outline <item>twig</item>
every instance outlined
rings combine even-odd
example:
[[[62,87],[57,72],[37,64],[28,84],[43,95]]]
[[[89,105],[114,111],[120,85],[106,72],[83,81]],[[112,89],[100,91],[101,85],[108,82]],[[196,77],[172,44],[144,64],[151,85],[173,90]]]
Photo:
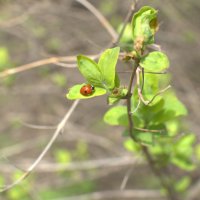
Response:
[[[161,171],[157,166],[150,153],[149,152],[148,148],[145,146],[141,145],[142,151],[147,160],[150,167],[152,171],[159,180],[163,188],[167,190],[167,194],[170,199],[171,200],[177,200],[179,199],[176,194],[172,185],[164,178],[162,173]]]
[[[140,100],[146,105],[148,105],[152,103],[157,96],[163,93],[170,88],[172,87],[169,85],[165,88],[161,90],[154,95],[151,100],[145,100],[143,94],[142,94],[144,83],[144,70],[143,72],[140,68],[137,68],[136,72],[136,76],[137,82],[136,80],[138,91],[138,95]],[[142,71],[142,85],[140,88],[140,72]]]
[[[127,111],[128,115],[129,127],[129,133],[131,138],[135,141],[136,141],[136,139],[133,133],[134,124],[133,123],[131,108],[131,98],[132,90],[133,80],[135,76],[136,72],[136,71],[139,65],[139,60],[136,60],[134,64],[132,73],[130,79],[128,88],[127,97]]]
[[[128,170],[127,171],[124,177],[120,186],[120,190],[124,190],[130,177],[132,172],[133,172],[133,167],[132,167]]]
[[[112,167],[121,167],[130,165],[133,166],[133,165],[142,163],[142,161],[139,157],[137,158],[135,157],[134,159],[132,156],[128,156],[124,155],[126,156],[116,157],[111,157],[100,159],[84,161],[80,161],[67,163],[65,164],[57,163],[43,162],[38,165],[36,170],[37,172],[46,173],[50,173],[60,171],[73,171],[80,170],[80,171],[96,169],[100,169]],[[25,161],[24,165],[22,160],[16,165],[20,168],[18,169],[24,168],[22,169],[27,168],[27,164],[29,167],[29,162],[33,163],[30,161]],[[1,167],[0,171],[8,172],[12,172],[12,168],[9,168],[8,164],[2,164]]]
[[[26,11],[22,14],[11,19],[1,22],[0,23],[0,27],[3,28],[9,28],[13,26],[15,26],[22,23],[27,20],[30,15],[35,13],[39,11],[42,7],[42,9],[46,7],[47,6],[47,2],[42,3],[41,1],[40,3],[38,3],[34,5],[29,7],[27,11]]]
[[[94,193],[79,195],[70,197],[66,197],[57,199],[55,200],[86,200],[90,199],[95,200],[119,199],[139,199],[137,198],[147,199],[151,198],[152,199],[162,199],[163,196],[161,195],[159,191],[153,190],[126,190],[122,191],[116,190],[107,190],[109,191],[94,192]]]
[[[133,2],[128,13],[125,18],[124,23],[123,21],[123,26],[120,33],[119,34],[118,38],[117,39],[114,44],[115,45],[117,45],[119,42],[121,38],[122,37],[127,25],[131,18],[135,10],[138,0],[133,0]]]
[[[166,91],[170,88],[171,88],[171,85],[168,85],[167,87],[161,90],[156,94],[155,94],[151,100],[149,100],[147,105],[151,104],[157,96],[158,96]]]
[[[69,110],[58,125],[57,128],[52,137],[41,153],[33,163],[29,167],[26,172],[21,175],[16,181],[11,184],[4,187],[0,191],[0,192],[4,192],[10,189],[16,185],[20,184],[26,177],[30,175],[31,172],[35,169],[42,159],[46,154],[53,144],[54,142],[57,138],[63,129],[63,128],[71,115],[78,104],[79,102],[79,100],[76,100],[72,105]]]
[[[65,57],[53,57],[36,61],[34,62],[23,65],[13,68],[0,72],[0,78],[3,78],[7,76],[21,72],[35,68],[45,65],[50,64],[55,64],[60,62],[74,62],[73,65],[71,64],[73,63],[66,64],[68,63],[66,63],[64,67],[72,68],[77,67],[74,64],[76,61],[76,56],[67,56]],[[87,56],[93,59],[97,59],[95,58],[99,57],[99,54],[95,54],[97,55],[89,55]],[[64,66],[58,65],[59,66],[63,67]]]
[[[158,75],[163,74],[168,74],[168,72],[167,71],[159,72],[154,72],[148,71],[144,71],[144,73],[155,74],[160,74]]]
[[[169,73],[165,71],[163,72],[154,72],[148,71],[144,71],[144,74],[148,73],[151,74],[167,74]],[[129,70],[125,70],[127,71],[116,71],[119,73],[130,73],[133,71]]]
[[[80,3],[90,11],[99,21],[108,32],[112,38],[113,41],[116,41],[117,37],[118,37],[118,35],[112,26],[108,21],[102,14],[102,13],[97,10],[93,5],[86,0],[75,0]]]
[[[142,128],[135,127],[132,129],[137,130],[144,132],[148,132],[149,134],[149,132],[154,133],[161,133],[164,131],[162,130],[153,130]]]
[[[21,123],[24,127],[25,126],[29,128],[35,129],[46,130],[55,129],[58,127],[56,126],[50,126],[40,125],[30,124],[23,121],[21,121]]]

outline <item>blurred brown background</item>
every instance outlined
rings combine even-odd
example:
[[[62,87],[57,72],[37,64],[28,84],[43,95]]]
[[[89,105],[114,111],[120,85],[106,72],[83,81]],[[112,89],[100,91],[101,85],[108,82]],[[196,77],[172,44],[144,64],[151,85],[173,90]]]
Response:
[[[123,147],[122,127],[110,127],[104,124],[102,117],[107,108],[105,96],[86,101],[82,101],[73,114],[63,133],[58,139],[41,163],[46,164],[46,168],[38,167],[38,172],[28,179],[28,183],[23,188],[22,196],[13,196],[12,192],[2,195],[1,199],[58,199],[70,195],[74,196],[82,193],[114,189],[118,190],[126,173],[130,168],[130,163],[118,165],[111,167],[107,166],[107,159],[116,157],[120,159],[130,155]],[[8,184],[16,172],[16,166],[26,166],[31,164],[47,143],[54,130],[48,129],[35,129],[28,127],[26,123],[34,125],[56,126],[68,110],[72,102],[66,99],[65,95],[69,87],[76,83],[82,83],[83,79],[76,69],[63,68],[55,65],[48,65],[20,73],[5,80],[1,80],[0,91],[0,114],[1,118],[0,131],[0,175]],[[7,49],[9,66],[13,67],[53,56],[65,56],[81,54],[96,54],[106,47],[111,38],[96,18],[85,8],[74,0],[0,0],[0,48]],[[199,99],[200,85],[200,71],[199,67],[200,63],[199,57],[200,51],[199,33],[200,25],[200,0],[153,0],[149,1],[139,0],[138,7],[145,5],[151,5],[159,10],[160,29],[156,37],[156,43],[160,45],[169,57],[171,62],[172,84],[181,100],[185,103],[189,111],[189,115],[185,121],[186,126],[199,136],[200,103]],[[93,0],[89,1],[101,11],[116,29],[123,21],[129,9],[131,1],[127,0]],[[128,189],[157,189],[158,182],[144,165],[136,165],[127,186]],[[104,167],[92,167],[87,170],[68,170],[60,172],[48,171],[48,167],[60,162],[60,157],[64,157],[63,161],[67,161],[67,153],[69,162],[86,161],[101,159],[106,163]],[[124,84],[127,76],[123,74]],[[144,177],[148,175],[148,182]],[[50,192],[54,188],[55,194]],[[21,191],[19,186],[17,193]]]

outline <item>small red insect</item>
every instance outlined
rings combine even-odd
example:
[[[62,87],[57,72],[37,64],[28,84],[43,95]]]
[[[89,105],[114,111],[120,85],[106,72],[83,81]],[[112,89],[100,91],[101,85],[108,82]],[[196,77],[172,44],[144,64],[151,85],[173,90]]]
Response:
[[[91,95],[94,91],[94,86],[90,84],[85,84],[87,85],[83,85],[80,90],[80,93],[85,96],[87,96]]]

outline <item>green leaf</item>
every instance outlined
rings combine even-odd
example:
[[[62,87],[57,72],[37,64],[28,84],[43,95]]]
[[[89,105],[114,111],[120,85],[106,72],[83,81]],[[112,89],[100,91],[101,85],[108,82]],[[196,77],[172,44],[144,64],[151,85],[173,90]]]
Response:
[[[152,143],[154,142],[152,133],[148,132],[136,131],[135,129],[134,132],[133,132],[135,136],[138,141],[144,144],[150,145],[154,144]]]
[[[174,119],[170,121],[168,121],[165,123],[169,136],[174,136],[178,134],[180,127],[180,122],[181,121]]]
[[[157,11],[153,8],[148,6],[144,6],[137,12],[133,15],[132,21],[131,26],[132,24],[132,37],[134,42],[137,38],[143,38],[144,40],[144,44],[150,44],[154,43],[154,35],[157,30]]]
[[[182,138],[181,137],[175,145],[175,150],[176,154],[180,155],[184,155],[182,156],[186,157],[190,158],[193,154],[193,145],[196,139],[195,135],[193,134],[186,134],[188,135],[184,135]]]
[[[120,101],[121,98],[120,97],[116,97],[108,96],[108,97],[107,101],[108,105],[112,105]]]
[[[170,91],[169,91],[165,93],[164,98],[165,102],[164,107],[165,111],[166,109],[173,110],[175,112],[175,116],[177,117],[179,116],[183,116],[187,115],[187,110],[183,103],[177,98],[174,92]]]
[[[169,85],[169,81],[170,79],[169,75],[165,74],[165,75],[156,74],[146,73],[144,75],[144,81],[143,92],[143,96],[145,100],[150,100],[161,90],[165,88]],[[161,100],[162,99],[162,95],[161,94],[157,96],[156,97],[150,105],[151,106],[155,104]],[[134,92],[134,101],[137,105],[138,99],[138,94],[137,87],[135,87]],[[142,80],[142,76],[141,74],[141,78]],[[163,93],[164,94],[167,92]]]
[[[104,87],[103,83],[103,79],[102,75],[98,66],[94,61],[87,57],[82,55],[78,55],[80,56],[77,56],[78,67],[81,73],[85,78],[88,82],[89,83],[95,86],[102,87]]]
[[[177,182],[176,182],[175,186],[175,190],[179,192],[186,192],[187,188],[190,186],[191,182],[191,178],[189,176],[185,176],[182,178]]]
[[[115,87],[118,87],[116,88],[120,87],[120,80],[118,75],[116,71],[115,76]]]
[[[117,48],[108,49],[102,53],[101,57],[100,58],[98,63],[99,69],[101,72],[103,79],[103,84],[105,84],[107,88],[112,89],[115,87],[115,75],[116,77],[115,70],[118,59],[120,49],[119,47],[115,47]]]
[[[148,54],[143,57],[142,58],[139,64],[140,64],[140,66],[144,68],[144,69],[149,71],[158,72],[168,68],[169,66],[169,62],[168,58],[164,53],[156,51],[152,52]]]
[[[82,95],[80,92],[80,90],[85,83],[81,84],[75,85],[71,88],[70,89],[69,91],[66,95],[66,97],[71,100],[80,99],[85,99],[92,98],[96,96],[100,96],[106,94],[106,90],[102,88],[96,87],[95,87],[94,91],[91,95],[87,96]]]
[[[189,171],[194,169],[195,167],[194,163],[192,161],[192,157],[194,153],[193,150],[193,145],[195,141],[196,138],[194,134],[188,134],[181,137],[175,144],[174,142],[174,147],[173,154],[171,158],[171,162],[175,165],[182,169],[187,170]]]
[[[139,144],[135,142],[131,139],[130,138],[128,139],[124,142],[124,146],[128,151],[133,152],[137,152],[141,149]]]
[[[152,123],[158,124],[159,123],[163,123],[178,117],[187,115],[187,111],[184,105],[183,105],[172,91],[168,91],[163,95],[164,103],[163,109],[159,112],[155,114],[154,118],[152,119]]]
[[[126,106],[116,106],[112,108],[105,113],[104,117],[104,121],[109,124],[111,125],[115,125],[128,126],[128,123],[127,110]]]
[[[189,160],[179,156],[180,157],[172,157],[171,162],[172,163],[176,166],[182,169],[187,171],[191,171],[195,169],[196,166],[192,163],[193,162]]]

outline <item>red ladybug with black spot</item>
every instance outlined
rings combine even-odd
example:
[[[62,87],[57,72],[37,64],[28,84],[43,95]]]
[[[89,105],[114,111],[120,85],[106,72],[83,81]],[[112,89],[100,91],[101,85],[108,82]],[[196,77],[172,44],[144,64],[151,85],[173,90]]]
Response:
[[[92,95],[92,94],[94,91],[94,86],[90,84],[86,84],[82,86],[80,90],[80,93],[85,96],[87,96]]]

